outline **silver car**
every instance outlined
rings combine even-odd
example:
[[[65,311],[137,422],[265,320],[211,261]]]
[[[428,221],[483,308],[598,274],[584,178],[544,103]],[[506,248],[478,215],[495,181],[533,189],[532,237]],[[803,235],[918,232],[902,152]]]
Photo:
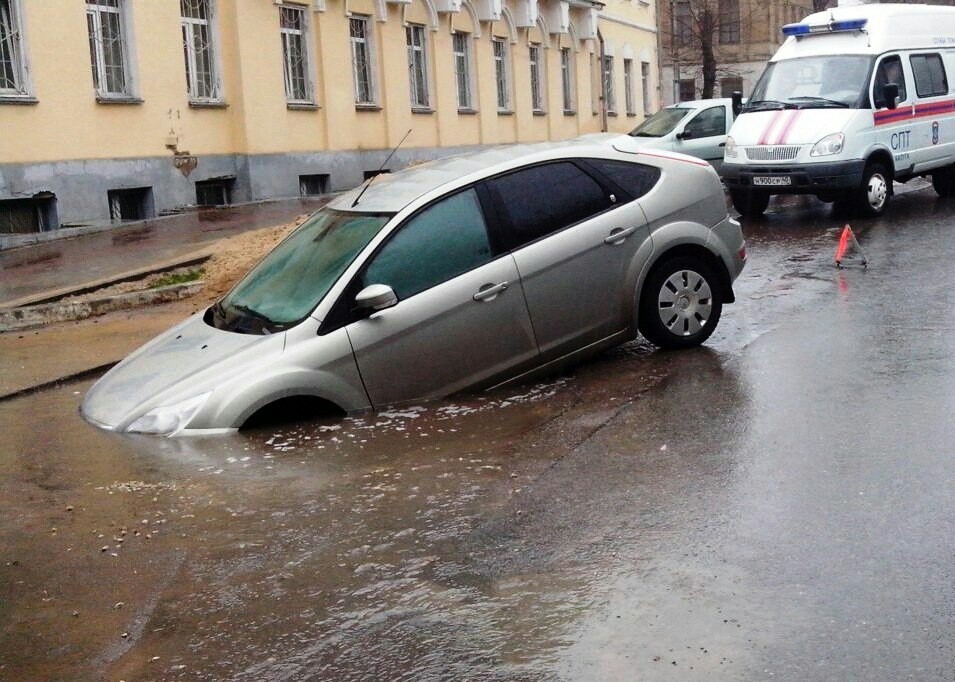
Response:
[[[525,381],[642,334],[665,349],[700,345],[715,329],[724,303],[734,301],[732,283],[745,265],[745,247],[739,224],[728,217],[723,190],[715,171],[703,161],[682,155],[627,147],[628,138],[610,135],[601,138],[500,148],[443,160],[382,176],[323,207],[257,264],[220,302],[147,343],[102,377],[85,396],[81,413],[93,424],[113,431],[164,434],[233,430],[276,406],[291,407],[291,401],[350,413]]]

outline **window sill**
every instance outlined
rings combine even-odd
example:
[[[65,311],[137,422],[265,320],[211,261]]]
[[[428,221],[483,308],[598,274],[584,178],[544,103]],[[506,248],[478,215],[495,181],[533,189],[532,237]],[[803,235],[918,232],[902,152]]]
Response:
[[[510,110],[498,110],[497,113],[500,116],[513,116],[514,112]]]
[[[106,97],[98,95],[96,97],[96,103],[110,105],[139,105],[144,103],[144,100],[140,98],[131,96],[125,97]]]
[[[411,110],[413,114],[419,114],[428,115],[433,114],[435,110],[429,107],[412,107]]]
[[[316,104],[312,103],[296,102],[287,102],[287,110],[313,111],[317,111],[320,107]]]
[[[8,95],[0,95],[0,105],[6,104],[21,105],[34,105],[39,103],[38,99],[32,96]]]
[[[382,107],[380,105],[373,103],[355,103],[355,111],[369,111],[373,112],[382,110]]]
[[[224,109],[229,107],[227,102],[221,100],[217,101],[213,100],[189,100],[189,107],[194,108]]]
[[[459,108],[456,112],[460,115],[476,115],[479,113],[478,110],[469,108]]]
[[[625,115],[628,117],[632,118],[637,116],[638,115],[634,112],[629,112]]]
[[[608,117],[614,117],[614,118],[618,117],[618,113],[615,111],[608,111],[607,113]]]
[[[573,116],[577,116],[577,112],[574,110],[564,110],[563,112],[564,116],[573,117]]]
[[[532,116],[543,117],[547,116],[547,112],[542,110],[535,110],[532,112]]]

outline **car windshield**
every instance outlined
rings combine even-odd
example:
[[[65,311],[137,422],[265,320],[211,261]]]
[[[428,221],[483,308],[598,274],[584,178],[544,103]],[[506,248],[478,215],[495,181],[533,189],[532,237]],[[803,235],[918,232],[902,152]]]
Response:
[[[211,310],[212,324],[219,328],[248,333],[269,333],[290,327],[308,316],[359,253],[391,218],[393,214],[345,212],[325,207],[317,212],[269,253],[218,303]]]
[[[770,63],[753,91],[745,107],[746,111],[786,108],[855,108],[859,106],[867,87],[872,58],[867,56],[838,55],[806,57]]]
[[[686,108],[667,108],[661,110],[654,114],[629,133],[630,136],[637,137],[661,137],[672,131],[680,121],[690,113],[694,109]]]

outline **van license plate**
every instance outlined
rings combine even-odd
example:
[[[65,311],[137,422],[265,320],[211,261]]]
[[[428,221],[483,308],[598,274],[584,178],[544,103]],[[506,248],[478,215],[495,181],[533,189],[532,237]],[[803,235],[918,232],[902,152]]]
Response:
[[[792,183],[791,177],[787,176],[753,176],[753,184],[757,186],[790,186]]]

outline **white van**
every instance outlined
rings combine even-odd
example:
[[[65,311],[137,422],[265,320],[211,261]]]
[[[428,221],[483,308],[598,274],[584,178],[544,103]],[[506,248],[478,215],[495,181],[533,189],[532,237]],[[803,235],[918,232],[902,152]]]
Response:
[[[917,176],[931,175],[935,189],[942,197],[955,192],[955,8],[923,5],[885,4],[841,7],[810,15],[799,23],[782,28],[788,38],[769,63],[732,128],[725,147],[723,175],[735,207],[745,216],[760,215],[773,194],[813,194],[822,200],[853,208],[864,216],[881,216],[892,194],[892,181],[905,182]]]

